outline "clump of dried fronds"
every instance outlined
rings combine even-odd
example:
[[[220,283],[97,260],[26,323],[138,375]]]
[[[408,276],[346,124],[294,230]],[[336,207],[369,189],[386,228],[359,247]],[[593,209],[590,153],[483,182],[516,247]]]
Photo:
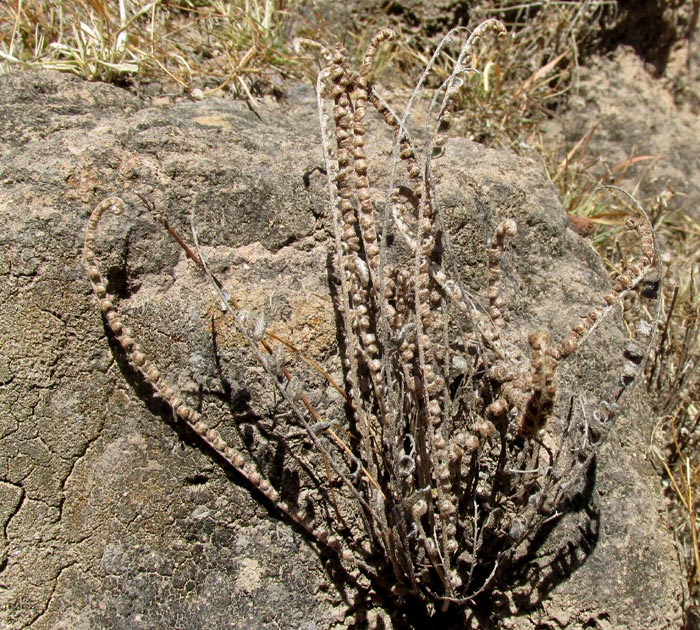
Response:
[[[395,597],[417,596],[429,610],[471,606],[477,597],[510,576],[506,568],[527,559],[530,544],[545,526],[567,510],[613,420],[614,403],[583,412],[561,405],[558,376],[561,365],[574,359],[586,340],[621,302],[644,289],[657,260],[653,229],[642,211],[625,223],[640,245],[641,255],[622,264],[611,289],[560,339],[543,328],[528,333],[507,324],[501,287],[502,261],[519,228],[513,216],[501,216],[484,248],[488,268],[480,297],[470,293],[452,261],[450,244],[442,226],[440,199],[434,168],[441,159],[461,86],[481,45],[504,36],[504,26],[492,19],[475,28],[460,49],[452,69],[433,94],[425,117],[424,144],[419,146],[411,134],[413,107],[445,45],[437,47],[402,115],[393,111],[368,80],[377,50],[393,33],[383,29],[372,41],[359,71],[351,70],[344,48],[327,49],[307,41],[298,44],[318,48],[325,65],[318,78],[318,106],[334,233],[332,247],[343,352],[345,412],[322,416],[308,394],[308,381],[289,368],[301,352],[269,331],[265,318],[245,311],[210,271],[193,229],[194,248],[176,236],[188,255],[209,278],[235,328],[289,410],[287,428],[271,428],[316,481],[314,509],[285,497],[252,457],[228,441],[220,424],[216,430],[176,392],[124,325],[98,265],[95,250],[97,225],[106,210],[123,210],[123,202],[113,197],[94,209],[85,236],[85,262],[106,321],[129,360],[177,416],[321,547],[333,551],[351,574],[361,571],[379,585],[388,584]],[[370,189],[366,118],[369,109],[375,109],[394,138],[387,197],[378,204]],[[619,401],[647,352],[638,345],[629,357],[612,398]],[[297,432],[312,449],[296,448]],[[640,330],[640,336],[651,344],[650,330]],[[329,379],[322,369],[307,362],[317,374]]]
[[[164,0],[119,0],[113,3],[102,0],[13,0],[0,7],[0,57],[4,70],[19,66],[49,68],[69,72],[90,80],[137,82],[157,81],[173,89],[188,90],[199,89],[204,95],[225,89],[248,96],[254,91],[272,90],[274,75],[285,76],[296,61],[285,43],[284,23],[286,12],[284,3],[271,0],[239,0],[235,2],[212,1],[175,3]]]

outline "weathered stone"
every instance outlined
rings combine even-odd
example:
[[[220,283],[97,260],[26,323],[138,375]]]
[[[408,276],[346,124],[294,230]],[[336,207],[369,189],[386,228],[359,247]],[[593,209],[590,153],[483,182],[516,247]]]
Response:
[[[179,388],[245,445],[257,420],[284,422],[284,411],[255,371],[247,368],[234,338],[222,335],[215,350],[210,326],[218,303],[200,275],[145,208],[137,193],[151,200],[184,235],[193,208],[200,238],[213,269],[241,301],[272,313],[295,344],[337,374],[335,318],[328,286],[329,221],[325,179],[312,169],[322,166],[313,94],[303,87],[291,93],[287,104],[260,107],[261,120],[242,105],[224,99],[152,108],[120,89],[50,73],[18,73],[0,77],[3,131],[0,202],[3,230],[0,234],[0,335],[0,521],[2,525],[0,620],[10,628],[327,628],[363,625],[369,608],[383,606],[398,628],[405,622],[388,600],[369,600],[317,556],[309,542],[188,433],[177,429],[110,345],[80,260],[84,225],[93,206],[110,194],[122,196],[130,209],[125,216],[107,218],[98,235],[101,264],[121,300],[119,306],[144,348]],[[534,620],[556,627],[667,628],[680,626],[683,577],[659,512],[662,500],[642,448],[652,420],[640,401],[627,409],[603,447],[579,513],[565,517],[542,543],[537,572],[530,567],[518,581],[504,575],[504,592],[480,604],[467,623],[525,628]],[[447,229],[465,280],[476,291],[485,289],[487,242],[500,216],[516,218],[520,228],[504,263],[507,325],[525,341],[529,330],[546,326],[558,338],[606,291],[607,279],[594,250],[570,231],[554,191],[534,163],[453,139],[440,162],[440,188]],[[562,371],[562,390],[596,406],[621,370],[625,340],[618,322],[611,318]],[[329,391],[314,391],[322,412],[337,413],[338,401]],[[372,154],[386,157],[386,145],[378,141]],[[303,485],[288,492],[303,497]],[[218,353],[226,377],[216,367]]]

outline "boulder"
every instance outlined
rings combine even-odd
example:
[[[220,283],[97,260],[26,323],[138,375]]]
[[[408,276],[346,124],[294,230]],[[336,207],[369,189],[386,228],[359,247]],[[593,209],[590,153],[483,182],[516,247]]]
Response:
[[[226,99],[153,106],[116,87],[43,71],[1,76],[0,290],[0,622],[7,628],[281,628],[406,627],[408,615],[379,587],[352,579],[194,435],[178,424],[127,363],[103,322],[81,260],[84,226],[93,207],[110,194],[122,197],[128,208],[124,215],[106,217],[99,231],[98,256],[120,310],[149,356],[193,405],[242,445],[288,496],[300,502],[317,491],[286,467],[286,411],[234,334],[222,321],[218,301],[206,281],[155,219],[159,211],[186,237],[192,210],[203,253],[230,291],[337,379],[342,381],[329,259],[332,239],[314,96],[304,85],[292,89],[285,103],[264,103],[256,112]],[[643,453],[654,421],[640,396],[631,396],[600,450],[576,505],[533,548],[533,560],[460,617],[460,627],[672,628],[681,626],[684,579],[664,518],[660,486]],[[452,138],[439,162],[444,219],[462,276],[475,293],[485,290],[487,244],[500,217],[515,217],[519,230],[503,261],[505,320],[517,343],[526,347],[527,331],[544,326],[559,338],[604,295],[610,283],[593,248],[570,230],[554,190],[534,162]],[[562,366],[559,415],[572,403],[596,409],[619,378],[625,341],[621,320],[608,317],[583,350]],[[343,415],[340,398],[326,382],[310,392],[322,413]],[[388,146],[377,130],[373,187],[379,197],[387,170]]]

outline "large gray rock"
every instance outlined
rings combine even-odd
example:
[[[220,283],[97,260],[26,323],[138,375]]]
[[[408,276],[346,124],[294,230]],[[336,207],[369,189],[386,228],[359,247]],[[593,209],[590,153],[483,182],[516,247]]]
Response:
[[[316,554],[308,540],[161,408],[109,339],[81,263],[82,233],[91,208],[107,195],[120,194],[130,208],[125,216],[106,218],[98,236],[101,264],[138,339],[171,380],[221,428],[244,445],[266,434],[269,444],[255,453],[273,477],[284,464],[282,429],[285,411],[245,356],[235,335],[220,323],[216,300],[201,277],[150,214],[136,193],[147,196],[185,234],[189,210],[196,208],[199,237],[213,267],[240,300],[274,314],[279,330],[334,374],[338,374],[336,326],[328,280],[329,218],[323,177],[309,171],[322,165],[313,94],[300,87],[285,104],[261,107],[262,122],[241,104],[222,100],[151,108],[121,89],[48,73],[1,76],[2,132],[0,267],[0,524],[0,622],[11,628],[328,628],[406,625],[402,612],[381,595],[352,584],[333,561]],[[535,564],[504,578],[500,590],[460,622],[465,626],[604,628],[679,628],[684,579],[663,520],[658,483],[644,458],[644,443],[653,421],[640,400],[627,408],[601,450],[580,505],[541,541]],[[534,163],[454,139],[441,160],[441,191],[448,231],[464,275],[475,290],[484,289],[486,244],[500,216],[514,216],[521,227],[504,264],[508,326],[523,342],[529,329],[546,327],[559,337],[604,294],[608,280],[593,250],[570,231],[553,190]],[[621,368],[624,334],[613,318],[562,370],[561,414],[573,394],[596,407]],[[320,412],[337,414],[338,400],[329,388],[312,391]],[[300,499],[308,489],[302,481],[288,491]]]

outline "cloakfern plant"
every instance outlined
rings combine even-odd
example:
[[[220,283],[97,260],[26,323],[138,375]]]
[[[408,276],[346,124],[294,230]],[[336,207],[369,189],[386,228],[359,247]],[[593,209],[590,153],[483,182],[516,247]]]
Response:
[[[474,47],[505,34],[501,23],[489,19],[471,33],[457,55],[452,72],[434,94],[428,108],[422,146],[412,136],[410,116],[427,74],[445,47],[462,29],[451,32],[432,58],[403,114],[393,111],[367,79],[378,47],[393,34],[384,29],[372,41],[359,71],[351,71],[343,47],[327,50],[311,42],[298,42],[318,49],[325,65],[318,78],[318,104],[334,234],[332,244],[345,384],[337,386],[345,400],[345,412],[328,419],[321,416],[291,365],[291,358],[304,352],[269,331],[265,317],[247,312],[210,271],[196,241],[191,247],[176,235],[188,255],[210,280],[232,322],[287,408],[289,425],[297,428],[310,448],[306,464],[317,480],[315,512],[288,498],[243,449],[230,442],[175,390],[121,319],[94,252],[99,221],[105,212],[125,209],[120,198],[108,198],[94,209],[86,228],[84,260],[105,320],[132,365],[176,415],[317,545],[335,554],[350,576],[363,573],[379,585],[387,585],[398,600],[416,596],[429,612],[473,605],[477,597],[508,576],[507,568],[527,557],[529,542],[566,510],[612,422],[614,406],[602,406],[589,417],[575,412],[556,418],[559,367],[575,358],[582,344],[624,298],[648,287],[648,274],[657,264],[653,232],[644,214],[626,222],[641,244],[641,257],[621,270],[608,293],[559,341],[544,328],[526,333],[508,326],[501,288],[501,262],[520,226],[507,215],[495,226],[487,251],[487,272],[481,296],[470,292],[453,263],[443,222],[435,165],[441,159],[463,74],[469,72]],[[370,189],[365,120],[368,108],[376,109],[394,138],[386,200],[377,204]],[[642,346],[627,351],[630,365],[640,364],[647,350]],[[617,399],[632,379],[622,378]],[[640,336],[651,344],[651,327]],[[329,379],[321,366],[312,368]],[[277,437],[290,442],[289,432]]]

